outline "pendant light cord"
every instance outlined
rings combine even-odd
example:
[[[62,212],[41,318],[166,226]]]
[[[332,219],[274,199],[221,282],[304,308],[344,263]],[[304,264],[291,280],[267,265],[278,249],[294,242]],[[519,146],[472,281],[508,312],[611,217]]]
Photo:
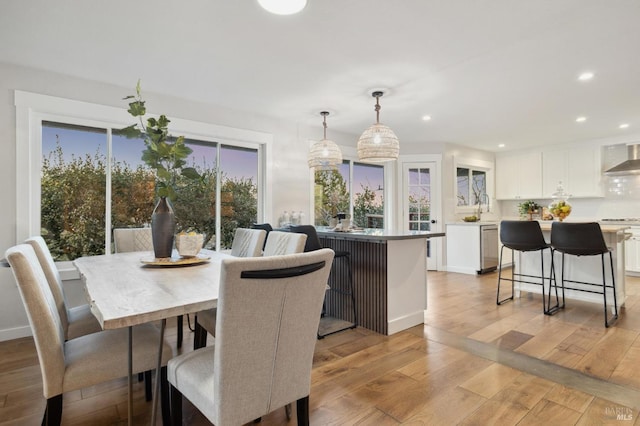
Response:
[[[323,139],[325,140],[327,139],[326,135],[327,129],[326,117],[330,114],[328,113],[330,112],[324,111],[320,113],[323,117],[323,121],[324,135]]]
[[[382,93],[384,92],[378,91],[372,93],[372,96],[376,98],[376,104],[375,108],[376,114],[376,123],[379,124],[379,116],[380,110],[381,108],[379,102],[379,98],[384,94]]]

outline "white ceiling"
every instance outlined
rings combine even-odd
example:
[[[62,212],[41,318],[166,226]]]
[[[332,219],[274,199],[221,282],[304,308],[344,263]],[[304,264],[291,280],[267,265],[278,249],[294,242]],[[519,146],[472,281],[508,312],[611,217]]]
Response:
[[[450,142],[495,151],[499,143],[507,144],[505,149],[615,136],[640,130],[640,0],[311,0],[302,13],[292,16],[274,16],[261,9],[255,0],[112,0],[108,1],[48,0],[0,0],[0,61],[49,70],[78,77],[132,88],[141,77],[144,91],[162,93],[317,127],[321,133],[320,110],[329,110],[329,138],[332,129],[358,135],[375,120],[373,89],[383,88],[388,92],[381,100],[381,121],[393,128],[402,143]],[[577,81],[578,74],[587,69],[596,73],[595,79],[586,83]],[[586,123],[575,123],[576,116],[588,116]],[[631,125],[626,131],[617,128],[623,121]],[[426,113],[433,117],[429,123],[420,119]]]

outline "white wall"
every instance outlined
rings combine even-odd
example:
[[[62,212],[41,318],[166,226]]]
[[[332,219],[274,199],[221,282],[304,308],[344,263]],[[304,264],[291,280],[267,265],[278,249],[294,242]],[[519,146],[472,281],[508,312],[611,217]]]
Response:
[[[260,116],[181,99],[144,92],[149,111],[162,113],[171,118],[181,118],[220,125],[269,133],[273,135],[271,171],[271,186],[265,189],[271,194],[271,208],[265,212],[265,220],[274,222],[283,210],[304,211],[308,222],[310,216],[310,176],[306,161],[310,139],[317,140],[323,135],[320,119],[318,126],[312,128],[301,126],[294,122],[277,121],[266,116]],[[26,68],[0,63],[0,144],[3,154],[0,159],[0,196],[4,204],[0,212],[0,257],[4,257],[4,251],[16,243],[16,147],[16,117],[14,103],[14,90],[19,90],[117,107],[125,107],[124,96],[133,93],[136,82],[132,80],[131,87],[120,87],[71,77],[40,70]],[[0,268],[0,341],[29,335],[28,321],[10,269]],[[338,144],[352,144],[357,136],[343,134],[332,131],[331,137]],[[142,76],[142,86],[144,91],[144,76]]]

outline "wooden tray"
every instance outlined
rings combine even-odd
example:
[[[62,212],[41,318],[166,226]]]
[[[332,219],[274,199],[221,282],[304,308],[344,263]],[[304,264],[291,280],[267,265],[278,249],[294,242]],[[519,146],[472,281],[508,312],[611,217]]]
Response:
[[[197,255],[192,257],[183,257],[177,256],[169,258],[157,258],[151,257],[143,258],[140,260],[143,264],[147,266],[168,267],[174,267],[196,265],[204,263],[210,261],[210,256],[202,254]]]

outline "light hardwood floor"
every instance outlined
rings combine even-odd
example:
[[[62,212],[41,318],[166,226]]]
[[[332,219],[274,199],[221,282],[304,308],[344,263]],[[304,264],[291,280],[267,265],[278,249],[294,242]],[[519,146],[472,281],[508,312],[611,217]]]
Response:
[[[566,309],[551,317],[543,315],[540,296],[524,293],[521,298],[501,306],[495,305],[496,273],[476,277],[451,273],[429,272],[428,307],[424,325],[387,337],[360,328],[333,335],[317,342],[310,395],[311,423],[315,425],[392,425],[399,424],[420,425],[539,425],[640,425],[640,278],[628,278],[626,304],[617,323],[609,329],[604,328],[602,305],[569,301]],[[32,338],[0,342],[0,425],[36,425],[40,423],[45,403],[42,393],[39,367]],[[122,379],[64,395],[63,425],[101,425],[126,424],[126,380]],[[144,402],[142,383],[135,383],[135,424],[148,424],[151,404]],[[184,425],[205,425],[209,422],[185,401]],[[262,425],[283,425],[288,423],[283,408],[263,418]],[[184,351],[192,347],[192,333],[186,333]],[[167,340],[175,346],[175,328],[169,328]]]

